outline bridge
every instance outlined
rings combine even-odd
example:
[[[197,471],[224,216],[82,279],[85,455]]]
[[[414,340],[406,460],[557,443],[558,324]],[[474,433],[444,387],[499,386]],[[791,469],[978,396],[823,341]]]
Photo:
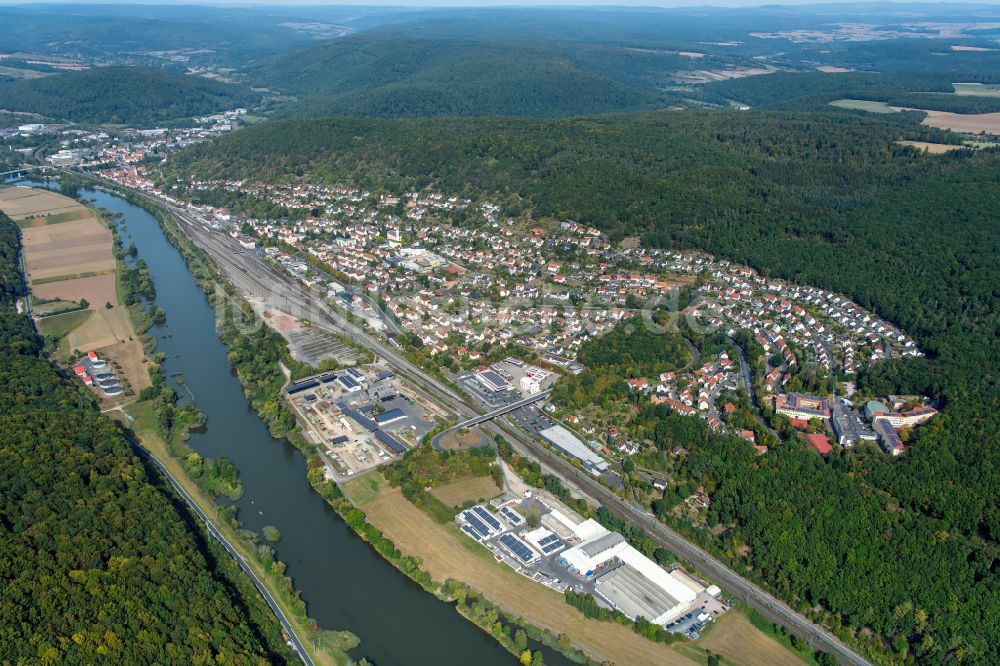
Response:
[[[548,389],[517,401],[506,404],[489,412],[470,418],[451,427],[439,433],[432,438],[432,444],[436,449],[440,440],[446,434],[460,429],[469,428],[476,426],[513,411],[548,397],[552,393],[552,389]]]
[[[0,177],[4,183],[9,183],[24,179],[27,177],[29,169],[27,168],[22,168],[0,173]]]

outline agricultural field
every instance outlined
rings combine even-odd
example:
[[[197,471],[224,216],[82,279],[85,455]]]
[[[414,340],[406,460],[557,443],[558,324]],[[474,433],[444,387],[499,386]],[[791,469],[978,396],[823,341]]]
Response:
[[[20,220],[43,218],[47,216],[83,210],[87,211],[86,207],[69,198],[48,190],[21,187],[0,188],[0,208],[16,222]]]
[[[926,111],[927,115],[923,120],[923,124],[942,129],[975,134],[1000,134],[1000,112],[977,114],[962,114],[940,111]]]
[[[50,281],[33,284],[31,290],[36,297],[42,299],[59,299],[76,302],[85,299],[97,308],[108,303],[118,305],[115,283],[115,276],[112,272],[105,274],[59,281]]]
[[[839,108],[868,111],[874,113],[896,113],[900,109],[890,106],[886,102],[851,99],[841,99],[828,103],[831,105]]]
[[[943,154],[955,150],[968,148],[971,146],[964,144],[957,145],[955,144],[943,144],[920,141],[902,140],[895,142],[900,145],[904,145],[914,147],[925,151],[929,154]]]
[[[95,351],[113,361],[121,370],[130,387],[137,392],[150,383],[142,344],[135,337],[135,330],[128,311],[119,301],[116,286],[116,262],[112,250],[113,244],[111,230],[99,220],[94,211],[63,195],[46,190],[20,187],[0,188],[0,209],[16,220],[21,230],[25,267],[31,294],[37,300],[48,301],[35,306],[36,313],[59,310],[86,301],[89,309],[38,319],[39,332],[58,342],[59,357],[67,361],[77,352]]]
[[[468,501],[488,500],[502,493],[491,476],[482,476],[480,477],[469,477],[461,479],[433,488],[431,494],[448,506],[457,507]]]
[[[1000,85],[990,84],[966,83],[953,83],[954,91],[956,95],[966,95],[982,97],[1000,97]]]

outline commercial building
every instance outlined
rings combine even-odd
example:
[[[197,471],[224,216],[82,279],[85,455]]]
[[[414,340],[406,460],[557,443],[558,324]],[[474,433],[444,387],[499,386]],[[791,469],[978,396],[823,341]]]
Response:
[[[695,601],[698,593],[693,587],[679,577],[675,577],[626,542],[621,534],[610,531],[589,519],[577,525],[575,531],[583,541],[562,553],[559,558],[570,570],[583,577],[598,575],[595,586],[596,592],[615,608],[633,619],[641,617],[658,624],[665,624],[682,613]]]
[[[512,386],[506,379],[502,377],[496,372],[492,370],[485,370],[476,374],[476,377],[488,390],[496,392],[511,390]]]
[[[628,565],[623,565],[598,578],[595,590],[618,610],[634,620],[641,616],[653,623],[664,624],[683,612],[687,605]]]
[[[608,465],[607,461],[590,448],[564,427],[560,425],[556,425],[541,431],[538,433],[560,452],[568,457],[575,458],[581,461],[583,468],[595,476],[599,476],[608,470]]]

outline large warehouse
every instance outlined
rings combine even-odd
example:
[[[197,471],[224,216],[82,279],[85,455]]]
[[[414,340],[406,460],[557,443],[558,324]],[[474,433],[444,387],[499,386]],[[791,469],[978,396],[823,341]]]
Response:
[[[599,476],[608,470],[608,462],[580,440],[571,432],[561,425],[556,425],[539,432],[541,436],[551,443],[553,447],[568,457],[576,458],[581,461],[583,468],[595,476]]]
[[[643,617],[656,624],[665,624],[684,612],[696,600],[697,592],[679,578],[672,575],[626,542],[621,534],[608,531],[591,520],[580,524],[582,542],[562,553],[559,558],[572,570],[582,576],[588,577],[598,574],[595,590],[615,608],[633,619]],[[610,569],[601,575],[602,569]],[[600,530],[592,529],[597,524]]]

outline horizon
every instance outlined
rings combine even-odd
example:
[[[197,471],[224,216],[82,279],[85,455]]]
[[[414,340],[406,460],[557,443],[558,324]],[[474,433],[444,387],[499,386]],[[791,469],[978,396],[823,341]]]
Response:
[[[145,0],[93,0],[81,3],[74,3],[67,0],[35,0],[29,3],[18,0],[0,0],[0,6],[29,8],[43,5],[104,6],[172,6],[246,8],[279,7],[288,9],[301,8],[336,7],[423,9],[532,8],[545,9],[599,8],[612,9],[670,9],[693,8],[746,9],[792,7],[828,7],[836,5],[861,7],[929,5],[944,4],[972,7],[992,7],[1000,5],[1000,0],[911,0],[905,3],[895,0],[786,0],[779,2],[766,2],[757,0],[642,0],[617,2],[606,0],[508,0],[374,0],[363,3],[352,0],[340,2],[333,0],[172,0],[149,1]]]

